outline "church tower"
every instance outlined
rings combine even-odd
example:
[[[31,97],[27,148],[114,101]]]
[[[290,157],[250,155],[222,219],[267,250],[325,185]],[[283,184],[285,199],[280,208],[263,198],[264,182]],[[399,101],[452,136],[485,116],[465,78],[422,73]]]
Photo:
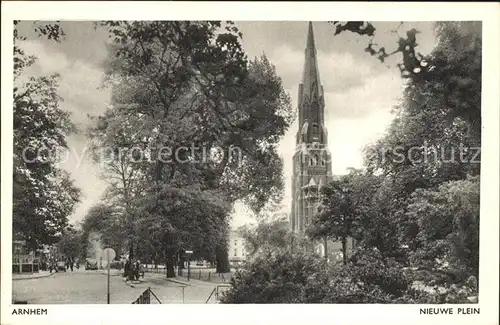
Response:
[[[298,92],[298,109],[299,127],[296,137],[296,148],[293,160],[292,198],[291,225],[293,232],[303,234],[315,214],[320,203],[320,188],[332,181],[331,155],[327,145],[327,131],[325,126],[324,113],[325,104],[323,88],[321,84],[312,23],[309,22],[305,53],[305,59],[302,78]],[[326,247],[323,246],[323,255]]]

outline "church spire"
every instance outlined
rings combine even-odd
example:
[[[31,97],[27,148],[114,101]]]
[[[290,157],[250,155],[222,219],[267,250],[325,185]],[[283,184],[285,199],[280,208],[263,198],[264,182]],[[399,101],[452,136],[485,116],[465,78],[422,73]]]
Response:
[[[320,81],[317,56],[312,22],[309,22],[308,29],[305,52],[305,58],[303,72],[302,81],[299,85],[298,103],[299,117],[299,132],[297,135],[297,143],[304,142],[317,142],[326,143],[326,130],[324,127],[324,107],[323,88]]]
[[[309,22],[309,26],[305,51],[305,57],[303,73],[302,81],[303,89],[302,99],[304,100],[308,99],[311,100],[316,99],[322,97],[322,92],[320,79],[318,66],[316,49],[315,44],[314,35],[312,22]]]
[[[307,40],[307,44],[306,48],[315,49],[314,35],[313,30],[312,22],[309,22],[309,26]]]
[[[331,181],[331,155],[328,149],[327,134],[324,118],[324,111],[325,105],[323,91],[320,81],[317,56],[312,22],[309,22],[305,44],[305,59],[302,80],[298,88],[298,106],[299,124],[296,139],[296,149],[293,159],[292,193],[293,197],[292,203],[291,224],[293,231],[303,234],[316,212],[318,201],[318,189]]]

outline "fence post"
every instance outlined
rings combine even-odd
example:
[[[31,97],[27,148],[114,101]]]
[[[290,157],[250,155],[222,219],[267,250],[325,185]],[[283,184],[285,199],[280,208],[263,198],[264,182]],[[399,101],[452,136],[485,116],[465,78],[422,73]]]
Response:
[[[209,272],[208,275],[208,281],[212,280],[211,279],[211,272]]]
[[[185,301],[185,288],[184,286],[180,287],[182,288],[182,302],[184,305]]]
[[[199,270],[199,279],[201,279],[201,270]]]

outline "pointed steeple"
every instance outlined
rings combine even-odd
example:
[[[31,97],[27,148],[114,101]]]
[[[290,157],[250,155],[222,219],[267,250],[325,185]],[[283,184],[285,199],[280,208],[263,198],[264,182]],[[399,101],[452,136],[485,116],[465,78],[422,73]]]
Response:
[[[315,48],[314,35],[313,31],[313,27],[312,22],[309,22],[308,34],[307,39],[307,44],[306,48],[316,49]]]
[[[305,60],[303,72],[302,82],[303,88],[302,99],[305,100],[317,99],[323,96],[322,92],[320,79],[317,59],[317,55],[315,45],[314,35],[312,22],[309,22],[309,26],[305,51]]]

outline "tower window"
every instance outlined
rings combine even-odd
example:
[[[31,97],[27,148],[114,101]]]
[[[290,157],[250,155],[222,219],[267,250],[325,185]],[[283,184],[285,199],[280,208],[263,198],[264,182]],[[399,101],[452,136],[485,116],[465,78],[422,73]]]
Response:
[[[312,131],[313,135],[314,136],[318,136],[319,132],[318,131],[318,125],[313,125]]]
[[[318,140],[319,138],[319,128],[317,124],[314,124],[312,127],[312,139],[314,140]]]

